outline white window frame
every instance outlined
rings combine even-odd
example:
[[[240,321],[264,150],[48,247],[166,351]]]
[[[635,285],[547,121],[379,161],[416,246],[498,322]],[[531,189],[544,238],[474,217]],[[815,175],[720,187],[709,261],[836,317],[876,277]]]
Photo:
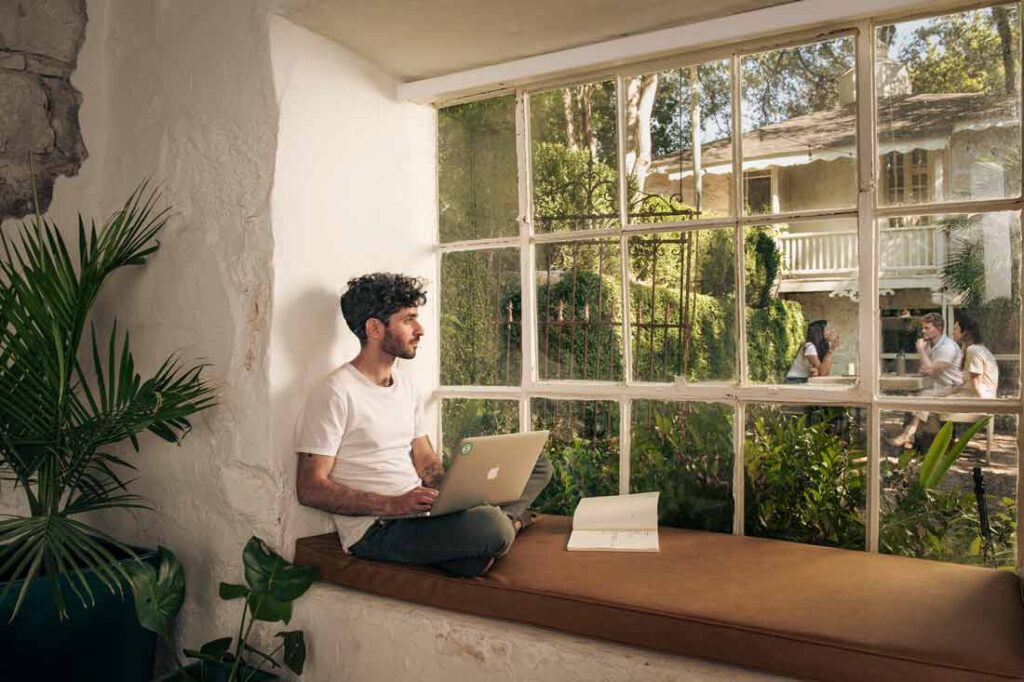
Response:
[[[441,243],[436,236],[436,281],[440,289],[442,255],[458,251],[503,248],[519,248],[522,292],[522,380],[519,386],[439,386],[435,398],[501,399],[518,401],[520,430],[530,430],[532,398],[617,401],[619,408],[619,492],[629,493],[632,401],[642,399],[682,402],[713,402],[731,405],[734,419],[733,534],[742,535],[744,518],[744,451],[746,406],[759,403],[832,405],[863,408],[867,414],[868,488],[865,550],[879,552],[881,412],[943,407],[942,411],[1016,415],[1018,444],[1024,437],[1024,398],[961,401],[881,394],[878,382],[881,343],[878,288],[878,233],[879,219],[975,212],[1024,210],[1024,181],[1021,195],[1011,199],[935,202],[919,205],[881,206],[874,80],[875,28],[880,25],[991,6],[1002,3],[953,2],[925,11],[895,13],[833,25],[826,31],[800,31],[626,66],[611,72],[597,72],[505,91],[517,95],[515,108],[519,201],[519,234],[513,237]],[[617,237],[620,242],[622,300],[628,301],[628,239],[633,234],[717,228],[733,228],[735,240],[737,381],[692,384],[643,382],[633,379],[632,340],[628,310],[622,315],[623,381],[539,380],[535,264],[535,246],[543,243],[586,241],[599,237]],[[855,208],[742,216],[743,191],[740,68],[743,55],[845,36],[854,36],[857,77],[857,202]],[[845,218],[858,221],[858,278],[859,290],[858,377],[853,385],[837,387],[782,386],[753,384],[746,380],[747,364],[743,255],[745,226],[805,219]],[[630,224],[627,215],[624,134],[624,80],[643,73],[694,66],[721,58],[730,58],[732,70],[733,172],[732,211],[730,216],[656,224]],[[531,93],[614,77],[618,101],[618,165],[620,228],[541,234],[534,232],[528,97]],[[1018,449],[1017,520],[1024,518],[1024,497],[1019,490],[1024,461]],[[1024,541],[1018,541],[1016,563],[1019,574],[1024,563]],[[437,424],[438,443],[442,442],[440,409]],[[1020,338],[1024,341],[1024,314]]]

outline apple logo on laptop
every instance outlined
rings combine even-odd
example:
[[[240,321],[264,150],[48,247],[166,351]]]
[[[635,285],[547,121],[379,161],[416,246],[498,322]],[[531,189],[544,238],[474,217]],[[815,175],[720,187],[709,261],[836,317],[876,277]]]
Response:
[[[494,480],[498,477],[499,471],[499,466],[495,466],[488,471],[486,477],[487,480]]]

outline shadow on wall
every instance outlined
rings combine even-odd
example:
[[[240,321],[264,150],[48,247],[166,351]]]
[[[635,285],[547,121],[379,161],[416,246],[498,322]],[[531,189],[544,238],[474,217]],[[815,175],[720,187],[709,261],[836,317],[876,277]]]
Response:
[[[295,423],[301,414],[309,389],[341,363],[358,352],[358,341],[346,328],[340,312],[338,294],[323,287],[309,289],[276,312],[274,326],[281,330],[277,337],[280,350],[278,357],[283,364],[282,372],[289,378],[274,389],[272,399],[274,418],[277,425],[274,447],[284,463],[284,479],[281,483],[282,535],[281,549],[290,557],[296,538],[335,530],[327,514],[299,505],[295,491],[296,472],[294,446]]]

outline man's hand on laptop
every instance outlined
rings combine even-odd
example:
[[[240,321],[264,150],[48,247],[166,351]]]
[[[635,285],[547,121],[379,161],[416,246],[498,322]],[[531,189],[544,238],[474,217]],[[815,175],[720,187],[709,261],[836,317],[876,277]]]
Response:
[[[429,511],[438,495],[438,490],[419,486],[404,494],[388,498],[388,507],[386,511],[386,516],[400,516]]]

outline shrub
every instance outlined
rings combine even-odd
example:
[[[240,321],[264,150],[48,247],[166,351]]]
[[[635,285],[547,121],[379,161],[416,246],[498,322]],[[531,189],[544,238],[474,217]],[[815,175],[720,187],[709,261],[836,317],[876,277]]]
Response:
[[[746,468],[746,532],[750,535],[863,550],[865,543],[864,507],[866,499],[866,483],[864,469],[866,454],[859,411],[846,408],[810,408],[798,417],[790,412],[795,408],[769,407],[753,408],[745,446]]]
[[[731,533],[733,510],[732,483],[733,449],[732,426],[732,410],[724,405],[692,403],[687,404],[638,401],[635,411],[631,464],[631,490],[636,492],[659,491],[659,521],[662,525],[720,532]]]

